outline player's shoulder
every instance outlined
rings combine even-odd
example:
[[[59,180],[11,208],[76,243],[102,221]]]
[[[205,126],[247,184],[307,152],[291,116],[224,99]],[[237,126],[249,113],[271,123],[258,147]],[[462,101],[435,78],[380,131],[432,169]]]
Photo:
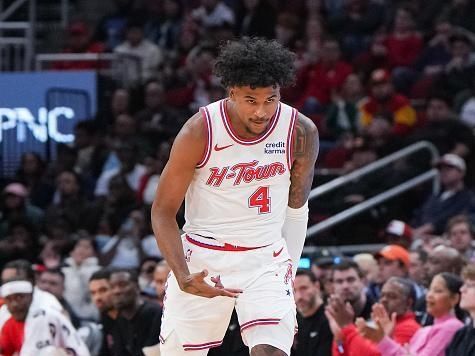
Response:
[[[296,124],[297,128],[297,132],[302,131],[308,136],[314,137],[318,137],[318,129],[315,123],[309,118],[300,112],[298,112],[297,115],[297,120]]]

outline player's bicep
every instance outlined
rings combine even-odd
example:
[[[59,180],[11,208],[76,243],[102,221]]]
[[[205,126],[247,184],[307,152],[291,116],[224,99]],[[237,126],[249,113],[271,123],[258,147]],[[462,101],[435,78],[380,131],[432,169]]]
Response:
[[[293,152],[294,158],[291,171],[291,184],[289,192],[289,201],[288,205],[292,208],[300,208],[307,201],[312,185],[314,175],[315,163],[318,155],[319,143],[318,131],[314,123],[309,119],[301,114],[299,116],[295,131]]]
[[[155,211],[168,212],[173,215],[178,211],[190,183],[193,177],[197,163],[201,160],[203,153],[206,148],[206,138],[204,134],[203,123],[200,121],[202,117],[198,114],[188,121],[178,135],[175,140],[171,150],[170,157],[161,175],[157,189],[154,205]]]

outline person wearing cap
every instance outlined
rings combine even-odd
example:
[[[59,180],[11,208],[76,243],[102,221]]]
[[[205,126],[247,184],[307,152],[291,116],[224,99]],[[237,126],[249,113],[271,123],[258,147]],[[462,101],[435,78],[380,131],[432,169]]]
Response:
[[[105,52],[105,47],[101,42],[91,41],[91,30],[87,23],[83,21],[75,21],[68,26],[67,33],[67,46],[63,49],[62,53],[72,54],[81,54],[92,53],[99,54]],[[58,61],[53,64],[53,68],[57,70],[96,70],[104,67],[104,63],[98,60],[96,61],[74,60],[76,61]]]
[[[411,245],[413,236],[412,229],[409,225],[402,221],[398,220],[393,220],[385,227],[385,235],[386,243],[391,244],[398,245],[406,249],[409,249]]]
[[[43,224],[44,218],[44,212],[39,208],[30,204],[28,201],[28,196],[29,194],[27,189],[22,183],[14,182],[7,185],[3,190],[1,198],[0,211],[0,215],[2,218],[0,222],[0,238],[3,238],[9,226],[9,222],[13,220],[24,219],[31,223],[35,229],[39,230]]]
[[[415,237],[421,237],[436,234],[442,234],[447,223],[450,218],[456,215],[465,213],[469,214],[475,214],[475,194],[465,187],[464,180],[466,169],[465,161],[459,156],[454,154],[444,154],[436,164],[439,172],[441,187],[441,193],[430,196],[415,213],[413,218],[412,225],[415,229],[413,231]]]
[[[34,356],[45,354],[45,349],[49,349],[47,355],[51,355],[53,350],[57,349],[66,351],[77,356],[90,356],[90,352],[69,320],[62,314],[50,308],[44,308],[40,306],[32,307],[33,303],[33,285],[29,281],[13,279],[5,282],[1,288],[1,295],[4,299],[8,309],[12,316],[5,324],[1,330],[0,335],[0,344],[2,349],[3,355],[8,356],[18,353],[24,356]]]
[[[391,128],[390,131],[392,135],[403,136],[409,133],[417,122],[416,113],[410,104],[409,100],[403,95],[395,93],[389,72],[384,69],[377,69],[372,72],[370,80],[371,88],[370,96],[363,100],[359,108],[360,120],[363,129],[367,130],[371,125],[376,123],[376,119],[382,117],[389,119]]]

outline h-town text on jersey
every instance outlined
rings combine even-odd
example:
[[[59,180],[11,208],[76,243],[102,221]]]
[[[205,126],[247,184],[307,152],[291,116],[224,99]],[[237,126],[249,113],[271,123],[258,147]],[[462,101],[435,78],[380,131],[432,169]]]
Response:
[[[250,183],[255,180],[259,181],[267,179],[275,176],[284,174],[286,172],[286,168],[281,162],[275,162],[268,164],[259,166],[259,161],[255,160],[247,163],[240,163],[236,164],[231,167],[227,166],[222,168],[216,167],[210,168],[210,174],[205,185],[211,185],[219,187],[225,179],[234,179],[233,185],[239,185],[241,182]]]

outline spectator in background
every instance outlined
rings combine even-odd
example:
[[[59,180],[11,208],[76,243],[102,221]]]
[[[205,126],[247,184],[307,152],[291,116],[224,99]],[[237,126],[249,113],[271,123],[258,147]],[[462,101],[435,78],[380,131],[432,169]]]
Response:
[[[288,12],[282,12],[278,15],[275,27],[275,38],[278,42],[287,47],[291,49],[295,48],[297,40],[299,28],[299,21],[297,16],[292,13]]]
[[[471,76],[475,62],[475,56],[471,52],[473,49],[473,40],[468,34],[459,31],[452,34],[449,38],[451,57],[450,61],[445,66],[444,71],[435,83],[436,89],[447,92],[454,96],[471,86]]]
[[[274,7],[270,4],[268,0],[239,0],[237,5],[236,14],[236,33],[240,36],[247,36],[264,37],[269,39],[274,38],[274,33],[277,15]]]
[[[354,317],[362,317],[367,320],[370,316],[371,308],[374,302],[365,292],[364,276],[356,263],[352,261],[346,261],[346,260],[333,266],[333,273],[332,277],[334,292],[331,298],[339,300],[342,303],[349,303],[348,307],[350,307],[353,311]]]
[[[96,28],[95,38],[105,44],[108,51],[111,51],[123,41],[127,22],[127,17],[133,12],[134,2],[133,0],[114,0],[115,10],[110,14],[108,14],[101,18]]]
[[[110,271],[106,269],[102,269],[93,273],[90,278],[88,288],[93,302],[99,311],[100,313],[100,322],[102,326],[103,339],[102,343],[101,350],[98,356],[112,356],[112,344],[113,332],[118,312],[113,306],[111,289],[109,281],[110,275]]]
[[[147,17],[144,28],[145,37],[152,42],[157,45],[163,50],[170,51],[176,49],[180,32],[182,28],[184,6],[182,0],[165,0],[161,2],[151,0],[145,1],[145,13]]]
[[[64,261],[65,266],[61,268],[65,276],[65,284],[64,297],[70,304],[78,316],[82,319],[93,320],[97,320],[98,316],[97,310],[91,300],[90,295],[86,287],[91,276],[95,272],[100,269],[96,255],[97,251],[95,241],[83,230],[81,234],[74,244],[74,246],[68,257]]]
[[[447,224],[446,231],[447,237],[450,242],[450,246],[454,248],[468,261],[475,262],[475,247],[474,245],[475,233],[472,221],[470,221],[468,217],[464,215],[458,215],[450,219]]]
[[[452,0],[446,3],[445,9],[443,11],[443,16],[446,16],[453,25],[462,27],[474,33],[475,33],[475,24],[473,23],[473,19],[475,16],[475,3],[470,0]]]
[[[458,119],[451,109],[451,100],[445,95],[434,95],[428,98],[425,114],[424,125],[415,129],[413,133],[407,138],[408,143],[415,143],[422,140],[426,140],[434,144],[438,150],[440,154],[453,153],[465,159],[469,159],[475,156],[475,137],[468,126]]]
[[[140,264],[139,269],[138,283],[141,292],[144,292],[148,294],[155,294],[155,290],[153,282],[154,280],[154,271],[160,260],[159,258],[155,257],[150,257],[146,256],[148,257],[143,258]]]
[[[463,325],[455,316],[453,311],[460,299],[460,288],[463,284],[459,276],[449,273],[443,273],[435,276],[426,297],[427,301],[427,312],[433,316],[435,320],[434,325],[425,327],[418,330],[412,337],[409,342],[409,346],[405,347],[396,342],[390,335],[392,330],[394,330],[394,321],[383,315],[375,316],[376,328],[372,328],[362,319],[357,319],[357,326],[360,333],[366,338],[378,344],[376,345],[382,356],[397,355],[406,355],[408,354],[424,356],[443,356],[446,348],[454,335]]]
[[[386,70],[378,69],[371,73],[371,90],[370,95],[367,99],[363,101],[360,107],[360,118],[362,127],[365,128],[369,127],[377,117],[385,117],[389,120],[392,134],[398,136],[403,136],[408,134],[412,129],[416,123],[416,112],[411,106],[408,99],[404,96],[394,92],[394,88],[390,80],[390,75]]]
[[[192,11],[191,15],[192,19],[202,26],[205,30],[210,27],[221,26],[224,24],[235,25],[235,16],[233,11],[226,5],[224,1],[218,0],[201,0],[200,2],[201,6],[198,7]]]
[[[143,83],[155,76],[159,66],[163,60],[163,54],[159,47],[144,37],[143,21],[138,19],[132,19],[128,21],[126,29],[126,40],[114,49],[114,52],[120,55],[124,55],[125,65],[123,69],[129,71],[127,75],[129,85]],[[133,73],[133,65],[138,60],[140,64],[138,67],[142,70],[138,73]],[[137,60],[130,60],[125,56],[134,57]]]
[[[469,313],[472,321],[456,332],[444,355],[449,356],[470,355],[475,354],[475,339],[474,335],[475,329],[475,264],[470,264],[463,270],[462,274],[464,283],[460,289],[461,296],[460,307],[461,308]]]
[[[334,90],[332,97],[332,102],[329,107],[326,114],[326,134],[333,139],[340,139],[342,135],[347,133],[354,137],[358,130],[358,102],[363,98],[363,89],[361,81],[357,73],[348,75],[343,84],[341,90]]]
[[[340,90],[346,79],[351,74],[352,70],[351,65],[344,61],[341,57],[340,45],[336,39],[327,39],[322,43],[321,57],[317,63],[303,68],[298,80],[302,81],[305,80],[302,84],[297,82],[297,87],[301,86],[302,90],[301,97],[296,104],[304,113],[313,114],[321,112],[330,102],[333,94]]]
[[[102,43],[93,41],[91,39],[91,30],[87,24],[83,21],[77,21],[70,24],[68,30],[67,46],[63,49],[62,53],[81,54],[91,53],[92,54],[99,54],[104,52],[105,48]],[[53,63],[53,69],[58,70],[97,70],[105,67],[99,58],[95,61],[78,60],[76,61],[60,61]]]
[[[19,279],[27,281],[33,284],[33,296],[32,307],[37,308],[44,308],[53,309],[61,313],[65,313],[64,309],[57,299],[51,293],[45,292],[35,286],[34,283],[35,278],[31,263],[25,260],[15,260],[7,263],[1,272],[1,282],[3,284],[10,280]],[[0,331],[7,320],[12,316],[5,304],[0,307]]]
[[[45,292],[51,293],[59,302],[63,308],[67,317],[68,317],[72,324],[75,328],[79,328],[80,324],[80,318],[75,312],[72,305],[64,298],[65,282],[65,276],[63,272],[59,269],[48,269],[40,273],[37,284],[38,288]]]
[[[139,133],[141,136],[149,141],[148,146],[156,146],[158,142],[167,140],[175,136],[184,123],[180,118],[177,112],[173,111],[165,102],[166,97],[165,90],[162,84],[155,80],[151,80],[145,86],[145,108],[137,113],[135,116],[137,123]]]
[[[412,287],[412,283],[407,279],[396,277],[390,277],[384,284],[382,289],[380,303],[374,305],[372,309],[372,316],[383,314],[391,318],[393,328],[391,335],[398,344],[403,345],[409,342],[412,337],[421,326],[416,322],[415,316],[411,309],[414,304],[415,297]],[[333,355],[346,356],[358,355],[373,356],[381,356],[376,344],[363,338],[359,333],[351,318],[346,317],[339,309],[340,303],[332,303],[326,309],[326,313],[336,342],[333,347]]]
[[[157,304],[145,301],[141,299],[139,289],[137,275],[133,272],[128,270],[120,269],[112,272],[109,279],[111,288],[113,305],[118,310],[118,316],[114,330],[113,339],[113,355],[130,356],[142,355],[142,349],[145,347],[159,344],[159,339],[161,323],[162,310]]]
[[[384,233],[384,238],[386,243],[390,244],[398,245],[408,250],[412,243],[413,234],[410,226],[404,222],[399,220],[392,220],[386,227]]]
[[[338,36],[342,38],[342,45],[344,53],[353,58],[366,49],[371,41],[371,37],[376,30],[382,25],[384,18],[384,7],[378,2],[370,0],[351,0],[342,2],[344,6],[343,11],[331,13],[328,19],[328,26],[330,31],[335,32]],[[336,1],[326,1],[326,3],[335,6]]]
[[[410,250],[409,255],[410,263],[408,272],[409,278],[420,286],[427,287],[428,285],[427,272],[426,274],[425,266],[428,256],[427,252],[422,249],[418,249],[416,250]]]
[[[320,289],[320,284],[313,273],[307,270],[298,270],[294,282],[294,296],[298,313],[297,315],[298,329],[291,352],[292,356],[317,354],[326,355],[330,355],[331,351],[331,346],[333,338],[324,311],[324,305]]]
[[[6,261],[10,261],[21,258],[31,261],[35,261],[39,253],[38,232],[29,221],[23,219],[11,220],[9,223],[5,238],[0,240],[0,266]]]
[[[24,280],[6,280],[2,286],[1,291],[7,307],[12,316],[6,323],[1,330],[1,336],[2,344],[6,341],[16,341],[14,345],[8,345],[10,349],[11,354],[20,353],[26,355],[50,355],[60,350],[64,352],[68,352],[78,356],[89,356],[90,354],[86,346],[69,320],[62,314],[56,310],[35,304],[33,300],[33,286],[31,282]],[[5,346],[3,344],[2,351]]]
[[[374,256],[369,253],[360,253],[353,256],[353,261],[358,265],[364,276],[367,285],[369,290],[371,285],[376,284],[381,284],[381,277],[379,272],[378,263]]]
[[[153,284],[154,284],[157,296],[157,300],[160,306],[163,308],[163,304],[165,295],[167,279],[171,270],[166,261],[162,259],[156,266],[153,275]]]
[[[137,153],[137,146],[131,142],[122,142],[116,145],[116,150],[120,163],[120,168],[112,169],[102,173],[97,182],[94,194],[97,197],[104,197],[109,194],[109,186],[111,179],[118,174],[126,179],[127,183],[131,189],[135,192],[138,190],[140,181],[146,170],[144,166],[136,161],[138,160]]]
[[[15,181],[22,183],[27,189],[29,193],[29,200],[31,204],[40,208],[45,209],[52,199],[54,191],[54,187],[50,183],[45,180],[46,163],[42,157],[36,152],[27,152],[21,155],[20,165],[15,175]]]
[[[92,231],[94,227],[98,212],[94,207],[87,199],[81,188],[81,178],[75,171],[63,171],[58,175],[56,180],[57,192],[56,191],[57,202],[48,208],[45,215],[45,224],[49,225],[61,219],[68,221],[70,227],[73,231],[82,228]]]
[[[0,222],[0,237],[5,237],[5,235],[8,230],[10,221],[21,219],[23,219],[31,223],[36,230],[39,231],[43,225],[44,219],[44,214],[42,210],[37,207],[30,204],[28,200],[28,192],[25,186],[20,183],[9,183],[3,190],[0,203],[0,212],[2,219]]]
[[[415,226],[414,235],[418,237],[433,234],[441,234],[444,230],[446,224],[449,218],[458,214],[464,213],[471,214],[475,213],[475,196],[472,192],[465,188],[464,179],[466,168],[465,162],[460,156],[453,154],[444,154],[437,164],[439,171],[442,190],[440,194],[429,197],[415,214],[412,225]]]

